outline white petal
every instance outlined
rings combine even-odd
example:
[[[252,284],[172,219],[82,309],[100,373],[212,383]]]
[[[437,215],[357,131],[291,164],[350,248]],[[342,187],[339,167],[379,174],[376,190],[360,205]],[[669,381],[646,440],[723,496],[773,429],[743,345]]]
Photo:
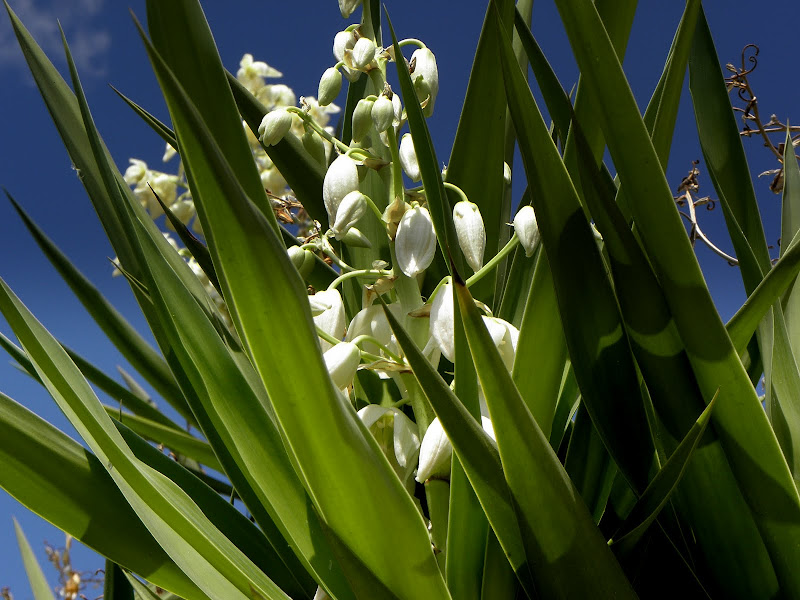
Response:
[[[429,267],[433,259],[436,247],[436,237],[431,217],[426,208],[417,206],[405,212],[399,224],[395,240],[395,253],[400,270],[408,277],[414,277]]]
[[[337,289],[317,292],[312,298],[313,306],[323,307],[323,312],[313,318],[316,326],[329,335],[337,339],[341,339],[344,335],[345,329],[345,313],[341,295]],[[324,340],[320,340],[321,347],[323,352],[332,347],[330,343]]]
[[[454,306],[452,285],[448,283],[441,287],[434,298],[431,306],[430,323],[430,333],[432,337],[436,342],[443,355],[453,363],[455,359],[454,348]]]
[[[340,155],[333,162],[326,173],[323,183],[323,199],[329,218],[329,224],[335,223],[337,210],[343,198],[349,193],[358,189],[358,173],[355,161],[348,156],[344,155]]]
[[[452,446],[437,416],[431,423],[426,431],[420,446],[420,457],[416,480],[422,483],[434,476],[448,475],[450,469],[452,450]]]

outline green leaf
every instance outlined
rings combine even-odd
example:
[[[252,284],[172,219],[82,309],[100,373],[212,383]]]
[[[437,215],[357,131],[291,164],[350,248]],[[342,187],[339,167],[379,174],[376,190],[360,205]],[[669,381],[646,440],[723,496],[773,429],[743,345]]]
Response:
[[[800,593],[800,573],[792,567],[800,558],[800,527],[786,523],[800,523],[800,500],[785,461],[745,371],[723,327],[704,281],[656,154],[616,55],[594,7],[583,2],[580,9],[562,0],[556,1],[578,63],[596,95],[600,121],[615,165],[631,199],[631,210],[653,269],[660,282],[704,397],[709,400],[719,388],[720,397],[712,418],[734,472],[755,519],[785,593]]]
[[[205,597],[166,554],[133,511],[98,459],[72,439],[0,392],[0,460],[4,466],[0,473],[0,487],[34,512],[101,554],[133,570],[162,587],[172,590],[186,598],[201,598]]]
[[[105,560],[103,600],[135,600],[134,590],[128,580],[124,571],[117,565],[111,561]]]
[[[194,418],[177,386],[166,362],[141,336],[105,298],[100,292],[69,260],[33,221],[11,195],[6,194],[40,248],[75,294],[92,317],[120,352],[130,363],[183,417],[193,423]]]
[[[174,133],[171,129],[142,107],[124,95],[111,84],[112,90],[138,115],[170,146],[177,151],[178,147],[177,141]]]
[[[455,281],[454,285],[469,345],[493,423],[504,473],[513,497],[525,549],[536,582],[537,592],[546,597],[636,597],[630,585],[603,538],[547,440],[523,401],[494,344],[473,300],[463,282]]]
[[[643,493],[619,530],[614,535],[610,543],[615,552],[627,553],[633,548],[664,507],[684,474],[685,470],[706,430],[717,396],[715,396],[698,418],[696,422]]]
[[[642,491],[646,487],[655,454],[645,418],[637,376],[624,325],[593,234],[584,214],[575,189],[521,72],[515,63],[510,44],[506,39],[501,57],[507,96],[539,225],[543,247],[550,265],[568,349],[584,401],[604,444],[635,489]],[[588,305],[585,298],[593,298]]]
[[[34,600],[55,600],[48,582],[22,529],[15,518],[13,520],[18,544],[20,552],[33,595]]]

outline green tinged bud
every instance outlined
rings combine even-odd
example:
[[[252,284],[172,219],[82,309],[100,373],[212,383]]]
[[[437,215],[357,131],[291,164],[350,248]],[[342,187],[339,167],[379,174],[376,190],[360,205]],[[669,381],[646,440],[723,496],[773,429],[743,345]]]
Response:
[[[362,193],[358,191],[354,191],[347,194],[342,200],[337,211],[335,221],[331,227],[337,240],[341,240],[346,234],[365,213],[367,209],[367,197]]]
[[[334,67],[326,69],[321,78],[318,91],[318,102],[320,106],[327,106],[337,97],[341,89],[342,83],[342,76],[339,70]]]
[[[304,133],[302,137],[302,141],[304,148],[312,157],[316,161],[323,166],[327,166],[327,157],[324,143],[321,137],[314,130],[309,128]]]
[[[369,249],[373,247],[369,239],[361,231],[354,227],[350,227],[346,234],[341,239],[342,243],[353,248],[362,248]]]
[[[375,43],[370,39],[365,37],[358,39],[352,50],[352,64],[355,69],[364,70],[370,65],[374,58],[376,49]]]
[[[468,201],[460,201],[453,208],[453,218],[458,241],[467,262],[474,271],[478,271],[483,266],[483,258],[486,242],[484,223],[478,205]]]
[[[282,108],[278,108],[267,113],[262,120],[258,130],[259,134],[264,145],[268,146],[272,146],[280,142],[290,129],[292,124],[292,116],[288,111]]]
[[[313,270],[315,265],[315,259],[312,253],[306,249],[303,249],[298,246],[292,246],[287,249],[289,257],[293,264],[300,274],[303,279],[307,278]]]
[[[365,99],[361,99],[357,104],[352,116],[352,139],[356,142],[361,142],[367,134],[372,124],[371,114],[373,105],[373,101]]]
[[[427,99],[427,103],[424,109],[424,115],[429,118],[433,113],[434,105],[439,87],[439,81],[438,70],[435,58],[432,52],[427,48],[419,48],[412,55],[411,63],[414,67],[412,75],[412,79],[418,98],[421,103]]]
[[[394,117],[394,108],[391,100],[382,94],[374,103],[371,113],[372,120],[376,130],[380,133],[386,131],[392,124]]]

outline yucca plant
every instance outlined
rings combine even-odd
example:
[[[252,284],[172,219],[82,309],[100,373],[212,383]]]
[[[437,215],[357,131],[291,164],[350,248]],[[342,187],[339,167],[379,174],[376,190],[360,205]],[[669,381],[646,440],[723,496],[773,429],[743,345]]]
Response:
[[[318,99],[297,108],[262,90],[269,67],[246,56],[237,78],[223,68],[200,6],[195,0],[147,1],[147,34],[136,22],[168,106],[171,126],[125,99],[180,158],[180,172],[171,179],[136,161],[122,174],[113,163],[94,124],[66,43],[72,86],[66,84],[7,5],[22,51],[116,253],[117,270],[128,280],[159,348],[149,347],[15,204],[28,229],[126,359],[171,408],[162,413],[133,381],[123,387],[52,337],[1,280],[0,309],[20,342],[2,341],[14,359],[45,386],[81,436],[88,450],[9,398],[0,395],[0,485],[22,503],[107,558],[105,597],[258,598],[606,598],[649,597],[800,598],[800,503],[796,446],[800,428],[796,277],[800,264],[795,211],[800,204],[800,177],[789,127],[783,150],[783,248],[772,265],[731,104],[700,1],[688,0],[660,80],[642,116],[620,65],[636,2],[556,1],[582,76],[574,97],[566,93],[529,30],[531,2],[490,1],[452,153],[442,173],[425,121],[435,108],[439,79],[434,54],[418,39],[399,40],[376,0],[339,1],[343,17],[361,7],[361,23],[336,34],[336,64],[323,72]],[[726,325],[711,300],[664,172],[687,66],[701,147],[735,250],[749,300]],[[320,116],[347,80],[347,101],[335,132]],[[510,182],[515,147],[523,160],[527,190],[513,199]],[[152,219],[165,211],[183,247],[169,243]],[[551,121],[546,123],[525,78],[530,65]],[[20,530],[20,543],[42,598],[48,593]],[[114,406],[101,404],[89,381],[113,397]],[[763,406],[755,385],[765,376]],[[607,147],[617,175],[602,161]]]

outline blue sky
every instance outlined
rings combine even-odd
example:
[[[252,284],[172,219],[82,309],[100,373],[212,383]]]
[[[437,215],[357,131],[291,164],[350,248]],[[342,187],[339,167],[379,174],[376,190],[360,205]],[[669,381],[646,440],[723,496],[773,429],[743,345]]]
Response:
[[[0,18],[0,184],[12,194],[73,261],[141,332],[146,329],[123,278],[111,279],[108,259],[113,254],[28,73],[3,11]],[[75,55],[97,124],[121,170],[131,157],[141,158],[157,169],[164,145],[108,88],[110,83],[163,119],[168,117],[126,7],[145,20],[144,0],[131,0],[129,4],[95,0],[54,1],[10,0],[13,7],[57,65],[64,68],[56,21],[59,17]],[[207,14],[225,65],[234,72],[243,53],[249,52],[283,72],[282,81],[299,95],[315,95],[322,70],[335,63],[331,51],[333,35],[352,21],[343,21],[334,0],[299,3],[251,2],[205,2]],[[706,9],[721,61],[738,63],[742,47],[749,42],[760,45],[759,67],[752,77],[763,115],[800,119],[800,84],[791,69],[796,68],[795,25],[800,17],[800,3],[790,0],[771,2],[763,14],[756,14],[752,2],[709,2]],[[5,198],[0,198],[0,274],[52,333],[112,375],[124,361],[103,336],[31,240]],[[482,0],[453,3],[442,0],[388,0],[387,5],[399,36],[420,38],[435,52],[441,77],[435,115],[429,121],[440,162],[446,162],[452,142],[486,5]],[[681,2],[642,2],[635,22],[625,66],[640,105],[644,106],[659,76],[683,7]],[[17,518],[43,561],[43,540],[62,546],[63,536],[0,490],[0,586],[10,586],[17,600],[30,598],[14,539],[11,515]],[[568,90],[578,75],[552,0],[536,0],[533,31]],[[44,390],[0,358],[0,389],[67,432],[72,430]],[[744,299],[738,271],[700,247],[698,255],[723,318],[729,318]],[[668,172],[669,183],[676,187],[695,159],[700,158],[689,97],[685,92]],[[768,191],[769,177],[755,182],[769,241],[777,240],[781,198]],[[775,168],[774,159],[754,138],[746,143],[752,174]],[[720,209],[702,216],[701,224],[714,241],[730,252]],[[88,552],[75,551],[76,567],[90,571],[103,565]],[[701,172],[701,195],[715,195],[707,175]],[[0,331],[10,336],[7,325],[0,322]]]

